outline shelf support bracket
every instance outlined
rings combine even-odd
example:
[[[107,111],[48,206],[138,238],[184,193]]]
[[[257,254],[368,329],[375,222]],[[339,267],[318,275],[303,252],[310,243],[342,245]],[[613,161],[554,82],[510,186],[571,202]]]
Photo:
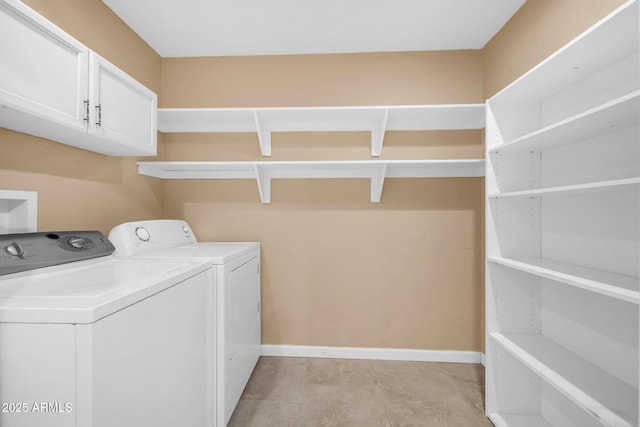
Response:
[[[271,156],[271,131],[265,128],[264,123],[262,123],[260,119],[257,111],[253,112],[254,121],[259,143],[262,156]]]
[[[370,199],[371,203],[379,203],[381,200],[381,196],[385,179],[387,167],[387,163],[383,163],[376,166],[370,178],[371,182],[371,192]]]
[[[264,168],[256,164],[254,168],[260,196],[262,204],[270,204],[271,183],[271,179],[268,175]]]
[[[389,109],[385,107],[383,115],[382,120],[373,126],[371,132],[371,156],[376,157],[380,157],[384,139],[388,118],[389,113]]]

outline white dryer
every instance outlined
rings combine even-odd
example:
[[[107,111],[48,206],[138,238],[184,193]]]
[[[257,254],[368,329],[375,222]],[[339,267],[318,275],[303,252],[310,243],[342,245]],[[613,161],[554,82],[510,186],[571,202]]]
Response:
[[[209,285],[211,271],[207,263],[194,260],[155,260],[117,259],[110,255],[115,249],[100,232],[74,231],[0,235],[0,425],[4,427],[47,427],[186,426],[200,427],[212,425],[213,413],[209,402],[214,393],[206,379],[212,375],[211,355],[213,348],[210,314],[214,296]]]
[[[168,260],[189,259],[206,260],[215,272],[211,286],[215,289],[216,301],[215,317],[216,321],[216,401],[217,427],[226,427],[261,353],[260,249],[260,244],[256,242],[198,242],[190,227],[184,220],[153,220],[120,224],[111,230],[109,238],[116,248],[115,257],[134,257],[138,259],[164,259]]]

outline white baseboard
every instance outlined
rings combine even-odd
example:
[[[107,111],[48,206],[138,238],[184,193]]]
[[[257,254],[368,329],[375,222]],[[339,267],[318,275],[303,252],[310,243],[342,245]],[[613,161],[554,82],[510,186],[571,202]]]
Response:
[[[468,351],[426,350],[404,349],[369,348],[337,347],[311,346],[281,345],[266,345],[262,344],[262,356],[303,357],[356,359],[383,360],[419,361],[440,362],[471,363],[482,363],[484,358],[482,353],[478,352]]]

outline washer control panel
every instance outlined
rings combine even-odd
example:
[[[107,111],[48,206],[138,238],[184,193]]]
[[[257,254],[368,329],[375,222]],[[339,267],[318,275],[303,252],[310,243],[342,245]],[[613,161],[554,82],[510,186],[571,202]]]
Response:
[[[0,235],[0,275],[2,275],[73,262],[110,255],[114,252],[115,248],[107,238],[100,231],[64,231],[62,232],[43,232]]]

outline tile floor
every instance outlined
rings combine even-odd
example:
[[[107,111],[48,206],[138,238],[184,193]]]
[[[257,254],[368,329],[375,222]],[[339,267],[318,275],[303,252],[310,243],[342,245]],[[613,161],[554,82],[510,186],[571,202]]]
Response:
[[[484,382],[484,369],[481,365],[421,362],[269,357],[261,357],[230,421],[229,427],[314,427],[318,426],[371,427],[458,427],[493,426],[483,413]]]

